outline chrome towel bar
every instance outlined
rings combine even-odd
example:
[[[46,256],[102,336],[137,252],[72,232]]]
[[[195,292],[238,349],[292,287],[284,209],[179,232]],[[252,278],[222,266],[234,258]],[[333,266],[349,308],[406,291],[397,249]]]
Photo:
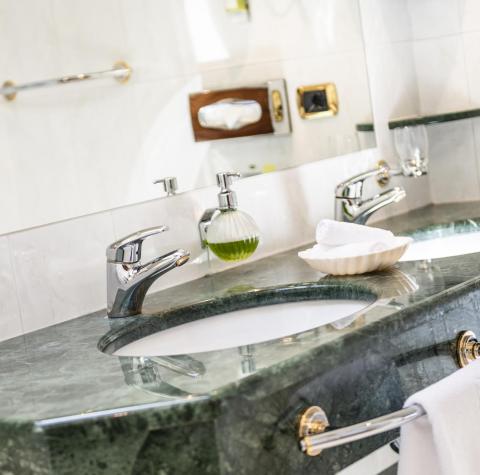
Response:
[[[320,454],[322,450],[342,445],[395,429],[426,414],[420,405],[412,405],[392,413],[350,426],[328,431],[329,423],[327,416],[323,409],[318,406],[311,406],[300,416],[298,430],[299,444],[301,451],[310,456],[315,456]],[[467,330],[458,333],[453,346],[455,359],[458,367],[462,368],[480,357],[480,344],[474,332]]]
[[[13,101],[15,99],[18,92],[26,90],[67,84],[89,80],[101,79],[103,78],[112,77],[120,83],[124,83],[128,81],[132,73],[131,67],[125,61],[119,61],[114,64],[112,69],[94,72],[63,76],[58,78],[44,80],[31,82],[18,85],[11,81],[5,81],[0,89],[0,93],[9,101]]]
[[[300,447],[301,451],[310,456],[315,456],[320,454],[322,450],[342,445],[372,436],[385,432],[396,429],[409,422],[425,414],[423,408],[417,404],[389,414],[350,426],[326,432],[322,432],[328,427],[328,420],[324,411],[319,406],[312,406],[302,415],[299,427]]]

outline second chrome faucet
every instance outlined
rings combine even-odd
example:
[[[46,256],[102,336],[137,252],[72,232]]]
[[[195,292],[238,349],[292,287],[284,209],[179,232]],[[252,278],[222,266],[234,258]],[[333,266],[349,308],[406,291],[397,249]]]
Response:
[[[349,222],[360,224],[365,224],[372,214],[384,207],[392,203],[396,203],[405,198],[406,193],[403,187],[394,187],[369,198],[363,198],[364,185],[365,181],[370,178],[375,178],[379,184],[383,186],[388,183],[392,175],[402,174],[399,172],[391,170],[386,162],[380,162],[377,168],[370,170],[355,176],[341,183],[336,187],[335,194],[335,220]]]

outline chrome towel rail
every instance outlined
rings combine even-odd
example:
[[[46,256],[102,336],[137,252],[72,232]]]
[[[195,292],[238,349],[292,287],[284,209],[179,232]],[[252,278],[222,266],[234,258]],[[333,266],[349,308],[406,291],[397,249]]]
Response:
[[[9,101],[13,101],[15,99],[18,92],[26,90],[67,84],[89,80],[101,79],[109,77],[112,77],[120,83],[124,83],[128,81],[132,73],[132,69],[125,61],[119,61],[114,64],[112,69],[87,73],[83,73],[72,75],[68,75],[57,78],[38,81],[16,85],[12,80],[5,81],[0,89],[0,93]]]
[[[347,427],[327,431],[329,424],[327,416],[323,409],[318,406],[311,406],[300,416],[298,430],[299,444],[301,451],[310,456],[315,456],[320,454],[322,450],[342,445],[382,433],[395,429],[426,414],[421,406],[415,404],[398,411]],[[458,333],[452,347],[457,366],[463,368],[480,357],[480,344],[473,331],[467,330]]]
[[[327,417],[324,411],[318,406],[312,406],[302,415],[299,426],[300,448],[303,452],[310,456],[315,456],[320,454],[322,450],[342,445],[372,436],[385,432],[396,429],[409,422],[425,414],[423,408],[418,405],[414,405],[386,415],[350,426],[326,432],[323,432],[329,425]]]

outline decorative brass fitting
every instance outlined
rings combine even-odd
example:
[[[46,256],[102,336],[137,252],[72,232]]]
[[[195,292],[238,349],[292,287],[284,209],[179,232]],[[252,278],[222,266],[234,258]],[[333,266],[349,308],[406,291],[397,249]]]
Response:
[[[377,164],[378,170],[379,168],[379,173],[377,177],[377,183],[381,186],[383,187],[389,184],[390,180],[390,174],[389,172],[390,168],[388,164],[385,160],[380,160]]]
[[[297,105],[301,119],[314,119],[328,117],[338,114],[338,99],[336,87],[334,83],[325,83],[308,86],[302,86],[297,89]],[[318,95],[318,104],[314,101],[317,99]],[[309,102],[310,106],[306,104]]]
[[[316,456],[321,453],[321,449],[316,449],[308,445],[308,439],[303,439],[309,436],[316,435],[324,432],[329,426],[329,421],[323,409],[318,406],[310,406],[300,417],[298,427],[298,436],[301,444],[306,444],[305,446],[301,446],[301,450],[310,456]]]
[[[15,92],[11,92],[13,93],[4,94],[5,99],[9,101],[14,101],[17,95],[17,93]],[[4,88],[16,86],[14,85],[16,84],[12,81],[8,80],[4,82],[2,86]]]
[[[462,368],[466,366],[480,357],[480,344],[477,339],[475,333],[472,331],[467,330],[459,333],[456,340],[455,349],[457,362],[459,367]]]
[[[275,122],[282,122],[284,117],[283,108],[282,98],[281,94],[279,90],[276,89],[271,92],[271,101],[273,112],[273,118]]]

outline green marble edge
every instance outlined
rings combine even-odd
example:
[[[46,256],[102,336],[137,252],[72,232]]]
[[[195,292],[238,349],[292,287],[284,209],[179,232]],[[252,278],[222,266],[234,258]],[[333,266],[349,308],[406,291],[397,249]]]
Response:
[[[374,131],[374,127],[373,123],[359,123],[361,124],[356,124],[356,128],[357,132],[372,132]]]
[[[459,111],[422,116],[408,117],[389,121],[388,125],[390,130],[401,127],[423,125],[429,125],[473,118],[480,117],[480,109],[471,109],[469,110]],[[374,132],[374,127],[373,123],[361,123],[356,125],[356,130],[360,132]]]

